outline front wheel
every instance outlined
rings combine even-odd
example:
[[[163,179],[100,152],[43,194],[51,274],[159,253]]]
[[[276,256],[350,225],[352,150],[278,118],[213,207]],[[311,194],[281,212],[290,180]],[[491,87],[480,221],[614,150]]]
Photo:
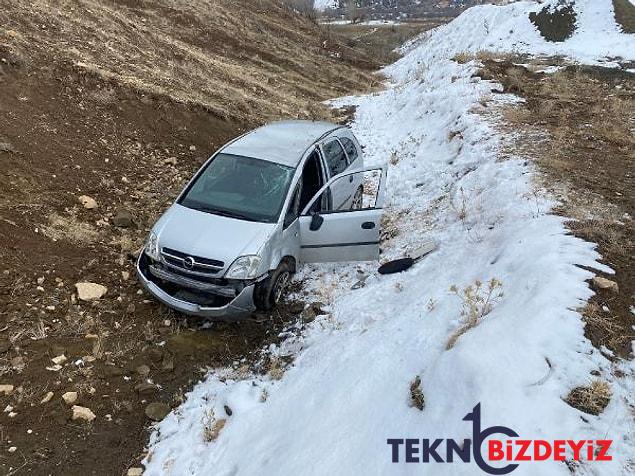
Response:
[[[283,296],[291,277],[291,268],[287,262],[283,261],[273,273],[266,279],[257,284],[254,290],[254,303],[258,310],[267,311],[273,308],[282,301]]]

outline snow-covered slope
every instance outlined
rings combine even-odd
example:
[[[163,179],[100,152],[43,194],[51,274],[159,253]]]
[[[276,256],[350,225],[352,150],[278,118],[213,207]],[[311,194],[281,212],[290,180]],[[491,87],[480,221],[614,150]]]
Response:
[[[585,281],[593,274],[576,265],[604,269],[593,246],[568,234],[560,217],[548,214],[550,203],[533,185],[531,164],[521,160],[500,160],[497,153],[502,140],[486,117],[476,113],[480,99],[496,86],[473,77],[475,63],[459,64],[450,59],[458,52],[491,48],[554,53],[557,47],[545,44],[520,16],[536,6],[527,2],[503,7],[475,8],[411,46],[409,54],[386,70],[394,83],[386,91],[367,96],[343,98],[337,103],[357,105],[353,129],[366,148],[368,164],[385,163],[395,151],[399,160],[390,166],[387,217],[398,233],[383,244],[384,256],[394,258],[433,238],[440,248],[404,274],[377,276],[374,264],[304,267],[305,289],[330,305],[330,315],[319,317],[300,334],[294,333],[280,346],[269,350],[274,355],[296,354],[295,361],[280,381],[261,376],[242,376],[228,368],[213,372],[188,395],[187,401],[160,424],[153,436],[146,474],[292,475],[479,474],[475,463],[435,464],[392,463],[387,438],[471,438],[471,428],[462,418],[480,401],[484,427],[502,424],[526,438],[555,439],[614,439],[613,462],[581,464],[581,474],[628,474],[627,461],[635,457],[634,430],[628,404],[633,405],[633,385],[614,382],[612,402],[599,417],[584,415],[561,400],[571,388],[588,383],[594,369],[611,381],[610,364],[585,338],[577,309],[593,294]],[[449,290],[496,278],[505,292],[479,326],[467,331],[450,350],[445,350],[449,338],[460,325],[461,300]],[[591,22],[582,21],[592,11],[603,38],[598,43],[615,45],[623,53],[635,53],[634,41],[609,27],[610,0],[579,1],[582,34],[590,35]],[[559,46],[578,60],[596,61],[606,54],[605,47],[589,45],[579,37]],[[523,463],[513,474],[571,474],[563,462]],[[423,412],[409,405],[410,382],[419,375],[426,405]],[[215,441],[206,441],[205,434],[221,418],[227,422]],[[371,274],[363,288],[351,292],[359,268]],[[623,372],[634,371],[625,364],[621,364]]]

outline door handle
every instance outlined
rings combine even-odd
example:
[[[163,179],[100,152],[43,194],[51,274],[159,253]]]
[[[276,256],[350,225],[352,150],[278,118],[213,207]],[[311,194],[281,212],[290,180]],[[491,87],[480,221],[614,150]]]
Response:
[[[361,228],[364,229],[374,229],[376,225],[375,224],[374,222],[368,221],[369,222],[364,222],[361,224]]]
[[[352,183],[354,179],[352,173],[349,177],[349,182]]]

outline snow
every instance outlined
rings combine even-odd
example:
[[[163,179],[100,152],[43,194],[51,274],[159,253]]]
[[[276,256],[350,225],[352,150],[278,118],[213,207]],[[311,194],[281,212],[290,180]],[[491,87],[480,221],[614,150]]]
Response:
[[[521,51],[537,55],[563,53],[578,61],[603,62],[610,46],[625,57],[635,54],[632,42],[609,24],[610,1],[579,2],[581,31],[564,44],[545,44],[520,14],[536,7],[527,1],[502,7],[476,7],[410,45],[406,56],[385,70],[392,82],[386,91],[365,96],[342,98],[336,104],[357,105],[353,130],[365,147],[367,165],[385,163],[396,151],[399,161],[390,165],[386,215],[398,232],[382,245],[384,259],[399,257],[430,239],[440,247],[403,274],[382,276],[375,273],[376,263],[305,266],[299,275],[307,295],[328,304],[329,315],[320,316],[301,331],[293,327],[284,343],[267,350],[272,356],[295,355],[295,360],[280,380],[221,368],[212,372],[189,393],[185,402],[157,426],[152,436],[145,475],[217,474],[222,475],[477,474],[476,464],[392,464],[386,438],[470,438],[470,427],[461,419],[480,401],[484,426],[506,425],[525,438],[614,439],[613,462],[582,463],[579,474],[630,474],[627,463],[635,457],[635,436],[629,406],[634,404],[633,364],[610,361],[585,338],[578,310],[592,294],[586,282],[594,274],[580,266],[612,272],[599,262],[594,246],[568,234],[562,217],[550,215],[551,199],[533,183],[534,167],[521,158],[501,160],[498,153],[504,139],[495,129],[496,115],[486,115],[478,102],[498,86],[472,77],[476,63],[458,64],[450,59],[458,52],[482,50]],[[449,351],[445,344],[460,324],[461,300],[448,290],[493,278],[501,280],[504,293],[479,325],[467,331]],[[599,417],[583,414],[561,400],[573,387],[588,384],[597,369],[613,390],[612,402]],[[514,474],[569,475],[569,468],[560,462],[522,463]],[[420,376],[426,407],[422,412],[409,405],[409,386],[415,376]],[[204,429],[213,419],[228,419],[217,440],[205,441]],[[360,269],[370,274],[365,287],[351,292]],[[616,367],[632,378],[615,379],[611,372]],[[498,103],[515,101],[514,97],[495,95]],[[589,11],[600,34],[592,35]],[[232,408],[232,416],[225,415],[224,405]]]
[[[327,9],[328,8],[336,8],[338,3],[337,0],[314,0],[314,8],[319,11],[323,11]]]

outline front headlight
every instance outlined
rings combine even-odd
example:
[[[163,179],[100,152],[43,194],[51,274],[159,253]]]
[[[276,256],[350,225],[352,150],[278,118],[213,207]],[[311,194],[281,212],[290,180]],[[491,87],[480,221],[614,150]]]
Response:
[[[225,278],[230,279],[251,279],[256,278],[261,261],[260,257],[256,255],[248,255],[237,258],[227,271]]]
[[[158,236],[153,232],[151,232],[148,237],[145,248],[146,253],[151,259],[155,260],[159,260],[159,243]]]

